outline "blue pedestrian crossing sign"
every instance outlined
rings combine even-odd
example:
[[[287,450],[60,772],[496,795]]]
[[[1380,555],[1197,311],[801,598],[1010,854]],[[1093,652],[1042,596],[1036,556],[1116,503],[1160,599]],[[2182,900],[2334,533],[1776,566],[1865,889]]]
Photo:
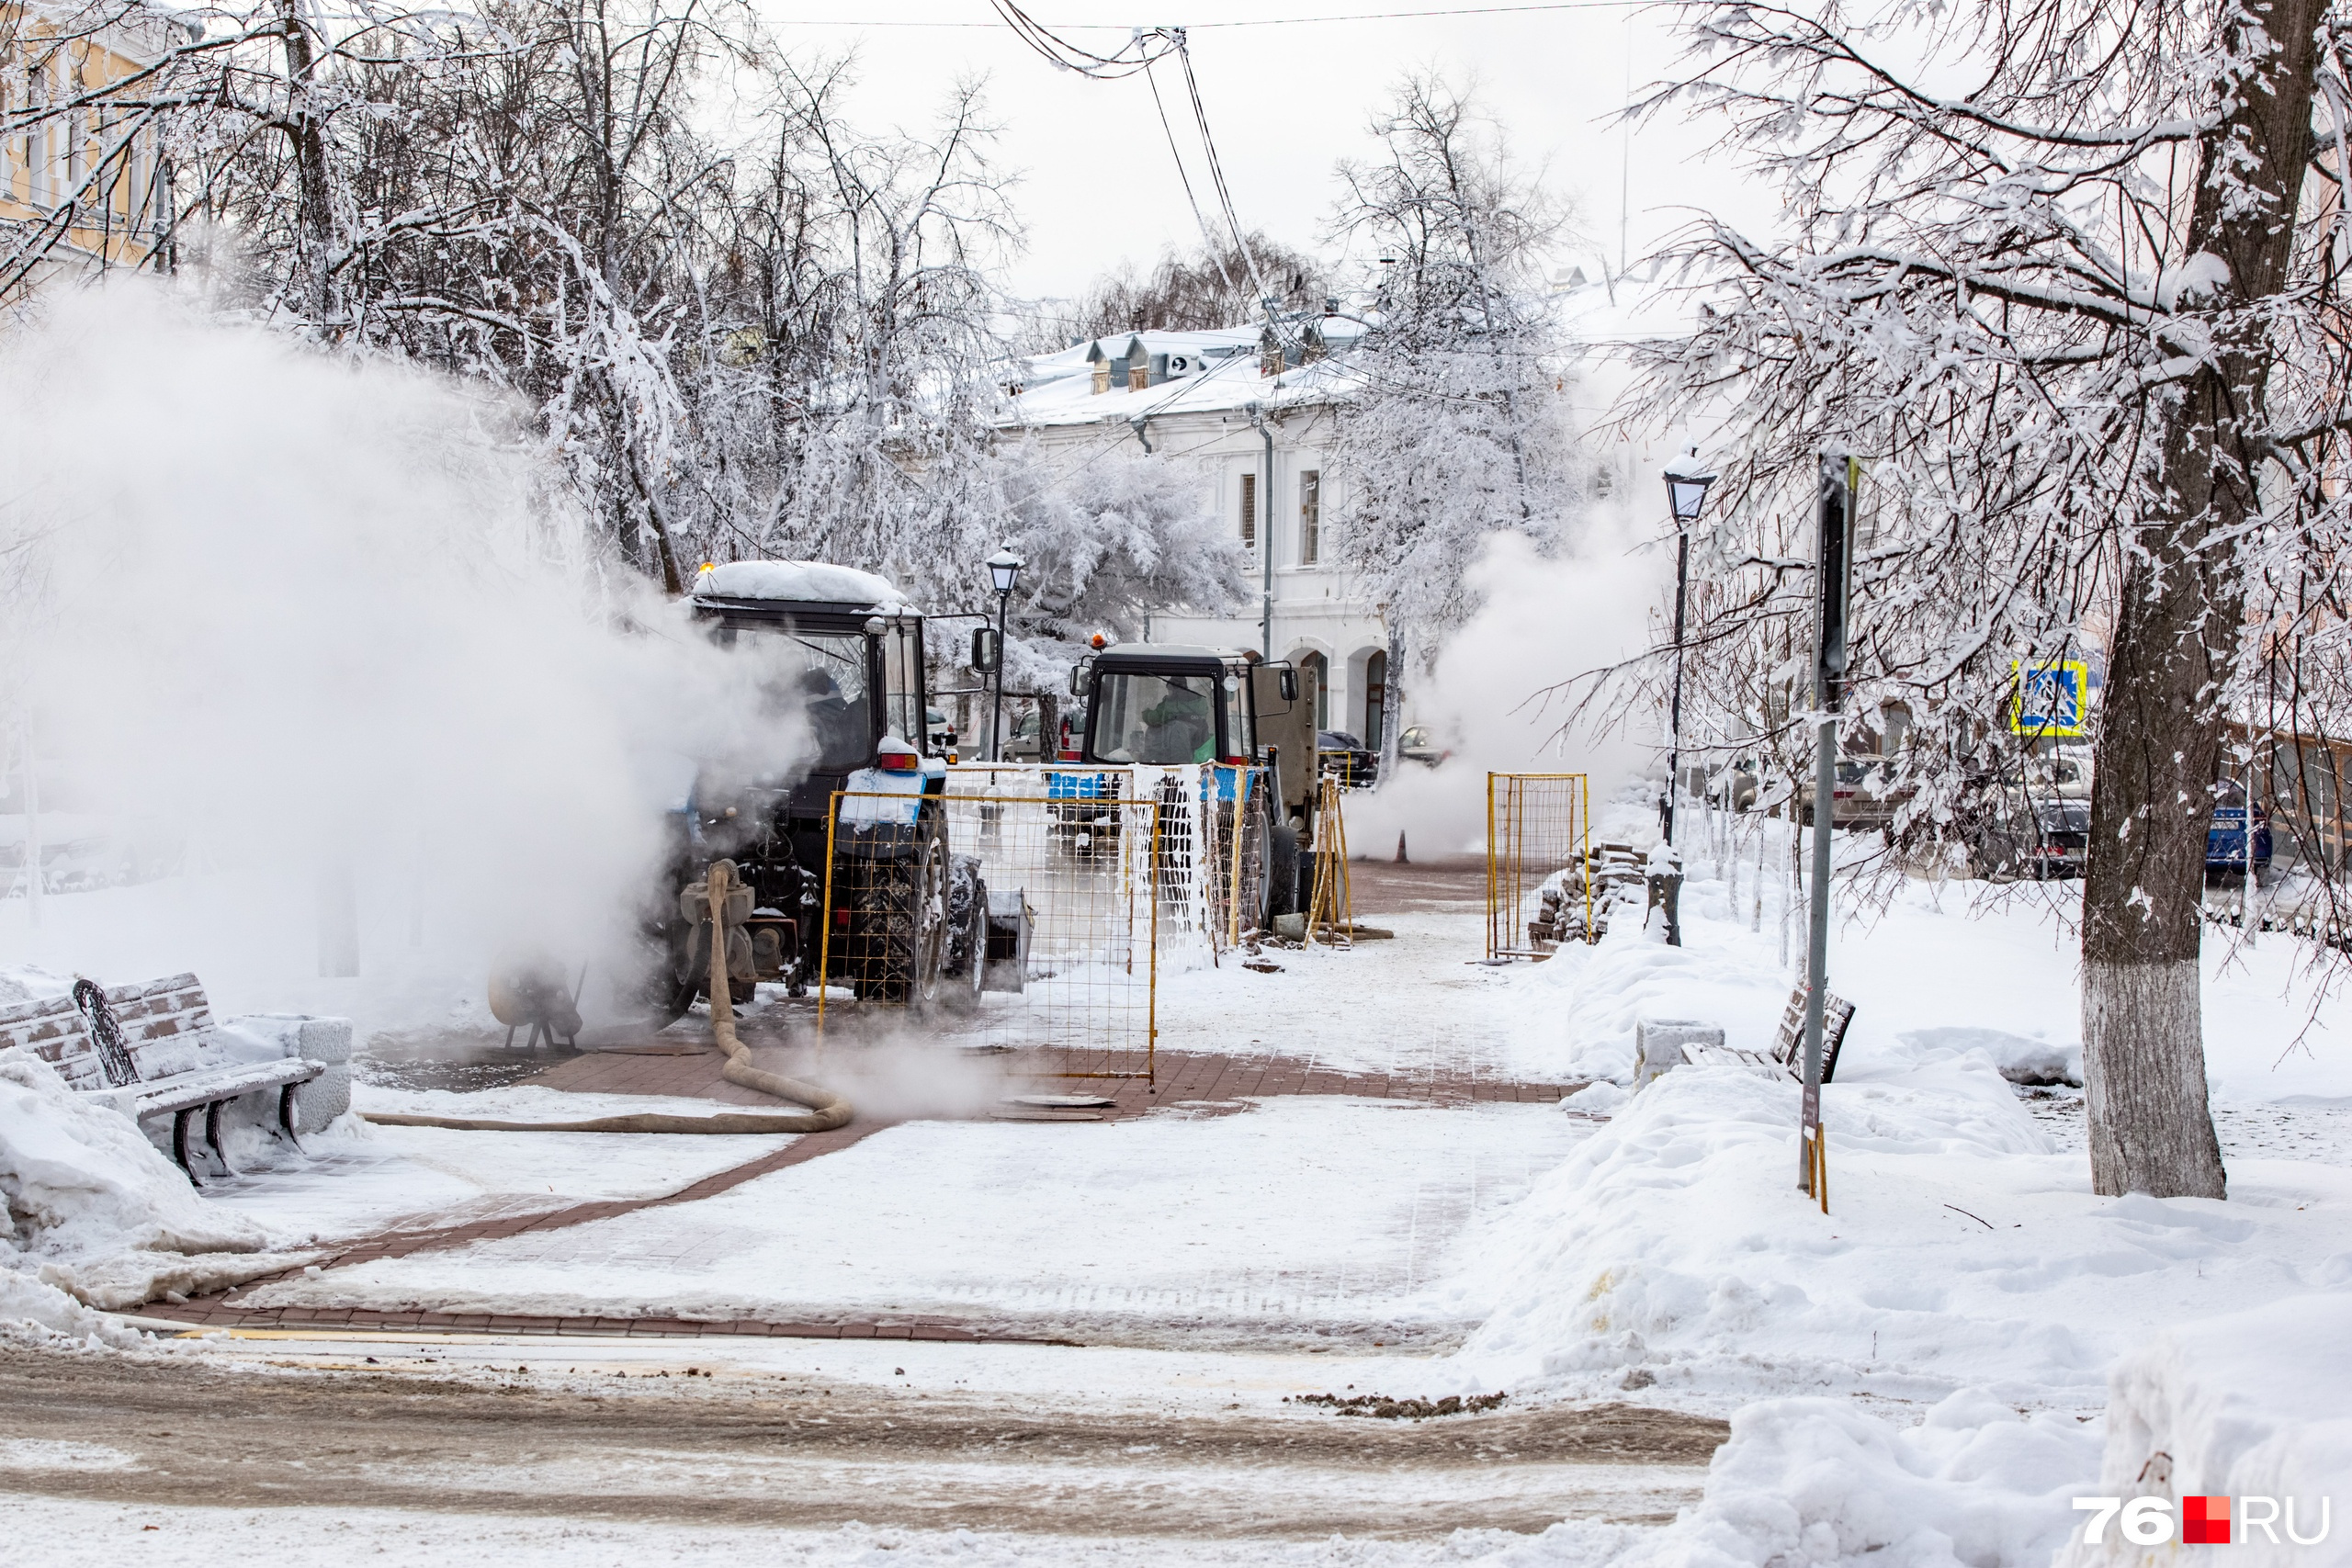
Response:
[[[2087,732],[2088,668],[2084,661],[2066,660],[2045,664],[2011,663],[2015,690],[2010,725],[2014,732],[2039,738],[2064,739],[2084,737]]]

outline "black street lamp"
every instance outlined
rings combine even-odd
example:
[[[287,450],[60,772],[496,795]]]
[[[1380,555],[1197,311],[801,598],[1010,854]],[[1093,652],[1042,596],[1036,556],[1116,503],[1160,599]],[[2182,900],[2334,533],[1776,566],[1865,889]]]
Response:
[[[1695,446],[1687,458],[1679,458],[1668,467],[1664,475],[1678,534],[1677,593],[1674,629],[1675,660],[1670,717],[1669,773],[1662,812],[1664,840],[1672,845],[1675,832],[1675,803],[1679,785],[1679,734],[1690,530],[1702,513],[1708,491],[1716,477],[1699,463]]]
[[[1001,714],[1005,637],[1007,628],[1010,599],[1024,563],[1004,546],[987,563],[1000,603],[989,756],[991,761],[1002,761]]]

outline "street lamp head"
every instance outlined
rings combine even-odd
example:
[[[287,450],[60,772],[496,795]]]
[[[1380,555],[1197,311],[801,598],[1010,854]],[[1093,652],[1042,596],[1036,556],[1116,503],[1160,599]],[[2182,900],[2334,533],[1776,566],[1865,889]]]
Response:
[[[1011,595],[1024,563],[1007,547],[1003,547],[987,562],[995,590],[1001,595]]]
[[[1666,468],[1665,476],[1672,513],[1679,525],[1686,526],[1697,520],[1702,513],[1709,488],[1717,478],[1698,461],[1695,446],[1687,457],[1678,458]]]

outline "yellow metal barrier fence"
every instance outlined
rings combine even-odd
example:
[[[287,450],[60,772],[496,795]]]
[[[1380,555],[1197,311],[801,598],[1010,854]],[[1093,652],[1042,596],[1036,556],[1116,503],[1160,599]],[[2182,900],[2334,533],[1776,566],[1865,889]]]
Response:
[[[1531,905],[1540,901],[1544,886],[1570,868],[1588,865],[1590,851],[1589,781],[1582,773],[1487,773],[1487,954],[1489,960],[1547,956],[1558,941],[1538,935],[1532,928]],[[1589,878],[1584,878],[1580,891],[1585,903],[1584,931],[1592,930]]]

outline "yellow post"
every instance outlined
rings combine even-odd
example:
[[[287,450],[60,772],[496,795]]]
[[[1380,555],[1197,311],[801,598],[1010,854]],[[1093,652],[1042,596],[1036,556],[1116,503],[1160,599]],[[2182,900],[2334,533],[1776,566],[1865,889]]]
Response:
[[[1487,958],[1498,956],[1496,929],[1498,890],[1497,882],[1498,865],[1496,839],[1497,824],[1495,796],[1496,773],[1489,772],[1487,778]]]
[[[820,958],[818,980],[818,1025],[820,1043],[825,1023],[827,978],[829,975],[830,934],[832,923],[835,855],[835,829],[844,792],[838,791],[831,794],[827,828],[826,864],[822,907],[820,910]]]
[[[1589,777],[1579,779],[1582,867],[1586,903],[1584,930],[1588,945],[1597,942],[1593,928],[1593,870],[1591,859]]]

